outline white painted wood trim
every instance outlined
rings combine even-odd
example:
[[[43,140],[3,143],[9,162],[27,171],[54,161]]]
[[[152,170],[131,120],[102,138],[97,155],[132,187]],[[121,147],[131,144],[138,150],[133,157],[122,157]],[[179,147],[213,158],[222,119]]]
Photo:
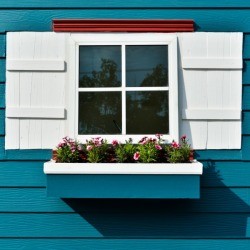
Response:
[[[118,44],[125,43],[129,45],[130,44],[140,44],[145,41],[145,37],[149,44],[164,44],[172,42],[176,38],[176,34],[164,33],[123,33],[107,33],[109,32],[101,33],[89,33],[85,32],[87,33],[71,33],[70,37],[75,43],[87,45],[91,45],[96,44],[94,45],[113,44]]]
[[[197,161],[190,163],[172,163],[174,164],[169,163],[163,164],[165,163],[131,163],[56,163],[51,161],[44,163],[44,173],[47,174],[153,174],[176,175],[202,175],[203,171],[203,164]]]
[[[65,69],[65,61],[61,60],[49,60],[45,59],[47,60],[7,60],[7,63],[6,67],[8,71],[64,71]]]
[[[185,69],[242,69],[243,65],[242,60],[241,58],[190,58],[184,57],[182,60],[182,67]]]
[[[40,107],[42,108],[26,107],[7,107],[6,110],[6,117],[9,118],[61,118],[59,119],[65,118],[65,109],[63,108],[57,107],[59,108],[53,108],[47,107],[49,108]]]
[[[214,109],[186,109],[182,111],[182,119],[185,120],[240,120],[241,118],[241,110],[234,110],[222,109],[218,110]]]

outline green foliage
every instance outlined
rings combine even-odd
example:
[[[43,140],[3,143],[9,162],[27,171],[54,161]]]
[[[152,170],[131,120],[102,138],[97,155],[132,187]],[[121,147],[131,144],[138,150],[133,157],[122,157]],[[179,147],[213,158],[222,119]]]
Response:
[[[186,137],[185,135],[181,137],[181,140],[180,144],[179,144],[174,141],[173,141],[171,145],[167,145],[165,149],[167,153],[168,157],[168,161],[171,163],[183,163],[190,162],[190,156],[192,151],[191,147],[187,142]]]
[[[67,137],[64,137],[62,142],[59,143],[56,149],[56,162],[64,162],[66,163],[79,162],[82,149],[82,146],[78,143],[80,142],[74,141],[74,140]]]
[[[95,138],[91,139],[93,140],[87,141],[86,151],[87,149],[87,161],[91,163],[106,162],[108,157],[108,151],[109,145],[108,147],[107,141],[99,137]]]
[[[116,157],[117,162],[121,163],[126,162],[134,162],[133,157],[135,150],[135,146],[136,145],[132,144],[132,139],[129,140],[125,142],[127,143],[123,144],[119,144],[117,141],[113,141],[113,143],[112,143],[114,147],[115,155],[115,159]]]
[[[137,151],[134,156],[134,159],[144,163],[150,163],[157,162],[159,158],[160,152],[162,149],[161,145],[160,147],[161,140],[159,135],[158,139],[156,139],[145,137],[141,139],[137,147]]]

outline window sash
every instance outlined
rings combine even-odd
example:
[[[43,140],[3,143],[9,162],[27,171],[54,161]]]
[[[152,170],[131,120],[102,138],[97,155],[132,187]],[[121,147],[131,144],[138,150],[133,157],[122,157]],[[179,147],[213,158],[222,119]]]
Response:
[[[132,137],[135,143],[142,138],[146,134],[140,135],[125,135],[126,127],[126,91],[168,91],[169,95],[169,134],[165,136],[166,141],[170,142],[174,139],[179,140],[178,117],[178,97],[177,74],[177,39],[176,34],[147,33],[145,34],[138,33],[128,34],[109,34],[105,33],[101,34],[87,33],[84,34],[72,34],[71,36],[74,46],[75,66],[75,97],[74,101],[75,105],[74,131],[73,133],[75,137],[83,142],[91,137],[100,136],[107,139],[110,143],[115,138],[122,142]],[[122,135],[78,135],[78,98],[79,92],[83,92],[88,91],[92,92],[104,91],[104,88],[79,88],[79,47],[86,45],[118,45],[122,46],[122,87],[105,88],[105,91],[122,91]],[[168,45],[168,81],[169,87],[126,87],[126,76],[125,47],[127,45]],[[155,135],[146,135],[150,137]]]

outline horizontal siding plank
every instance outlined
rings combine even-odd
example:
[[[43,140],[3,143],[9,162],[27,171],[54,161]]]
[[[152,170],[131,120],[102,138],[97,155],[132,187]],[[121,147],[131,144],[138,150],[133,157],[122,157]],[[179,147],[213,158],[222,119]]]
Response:
[[[243,135],[250,135],[250,111],[245,111],[244,113],[243,111],[242,118],[242,131]]]
[[[0,244],[1,248],[6,250],[27,249],[35,249],[39,250],[50,249],[58,250],[56,249],[65,250],[71,249],[78,250],[109,250],[113,249],[120,250],[134,249],[139,250],[146,250],[150,249],[159,250],[168,249],[177,250],[181,249],[186,250],[220,250],[224,249],[231,250],[249,250],[250,240],[246,239],[242,240],[224,239],[217,240],[211,239],[187,239],[189,240],[181,239],[113,239],[45,239],[0,239]]]
[[[6,78],[5,76],[6,64],[6,60],[4,59],[0,59],[0,82],[5,82]]]
[[[188,0],[184,1],[178,0],[167,0],[169,1],[161,0],[156,1],[152,0],[139,0],[135,1],[131,0],[123,1],[108,0],[104,2],[100,0],[96,0],[93,2],[85,0],[84,1],[74,0],[66,0],[62,2],[58,0],[49,1],[51,0],[38,1],[30,0],[23,1],[16,3],[15,0],[9,0],[0,4],[0,8],[62,8],[141,8],[163,8],[161,7],[170,8],[212,8],[230,8],[234,7],[239,8],[245,8],[250,7],[249,1],[240,0],[236,2],[233,0],[215,0],[205,1],[197,3],[197,1],[193,0]]]
[[[225,109],[221,108],[223,109],[186,109],[182,111],[182,119],[189,120],[240,120],[241,118],[241,110],[231,110]]]
[[[147,9],[123,9],[119,11],[115,11],[112,9],[93,9],[89,10],[76,8],[78,9],[64,11],[64,9],[51,11],[46,9],[36,10],[38,9],[30,10],[2,10],[0,14],[0,32],[21,30],[32,31],[51,31],[51,23],[52,19],[56,18],[58,19],[67,17],[68,18],[73,18],[100,19],[104,18],[107,19],[114,18],[123,19],[167,19],[177,19],[191,19],[195,20],[197,31],[230,32],[250,32],[250,28],[248,20],[249,15],[249,11],[245,9],[230,12],[224,9],[208,11],[204,9],[198,11],[190,8],[184,11],[181,9],[161,9],[157,10]]]
[[[125,212],[141,212],[145,210],[145,206],[152,215],[162,211],[168,212],[185,213],[206,213],[210,212],[223,213],[231,212],[238,213],[250,213],[250,188],[201,188],[201,199],[188,200],[150,199],[141,199],[137,200],[133,199],[121,199],[117,200],[109,199],[62,199],[54,197],[46,197],[46,188],[0,188],[0,213],[9,212],[29,212],[50,213],[61,212],[59,213],[86,212],[114,213]]]
[[[243,84],[250,84],[250,60],[244,60],[243,64],[243,68],[242,79]]]
[[[51,159],[52,155],[52,151],[50,150],[8,150],[4,151],[0,151],[0,160],[17,160],[15,161],[22,160],[40,160],[47,161]],[[4,147],[4,140],[2,143],[0,137],[0,149],[2,144],[3,149]]]
[[[36,161],[38,162],[30,161],[13,161],[11,162],[0,162],[0,185],[3,186],[45,186],[45,182],[46,182],[45,176],[43,173],[43,161]]]
[[[212,238],[216,239],[223,238],[231,238],[245,239],[250,237],[249,217],[250,213],[236,214],[228,213],[224,214],[210,213],[200,214],[174,213],[168,213],[162,211],[152,216],[151,211],[145,211],[141,212],[133,212],[129,213],[125,212],[115,213],[69,213],[65,214],[61,213],[53,214],[33,213],[29,214],[25,213],[19,214],[16,213],[0,214],[0,237],[58,237],[62,238],[67,237],[95,237],[102,238],[109,237],[157,238],[203,238]]]
[[[57,107],[59,108],[51,107],[10,107],[6,108],[6,117],[11,118],[65,118],[65,109],[63,108]]]
[[[206,187],[250,187],[250,162],[232,161],[215,161],[211,160],[211,161],[204,162],[204,172],[201,178],[201,186]],[[46,186],[46,178],[43,172],[43,165],[44,161],[4,161],[0,163],[0,187],[18,187],[22,186],[29,187],[37,187]]]
[[[205,160],[226,160],[226,161],[230,160],[234,161],[235,160],[241,160],[242,158],[242,154],[241,150],[195,150],[195,158],[200,161]]]
[[[5,85],[4,84],[0,84],[0,108],[4,108],[5,106]]]
[[[201,186],[206,187],[214,186],[221,187],[250,187],[250,166],[249,162],[236,162],[226,161],[228,162],[220,161],[212,161],[212,160],[207,162],[203,162],[203,174],[201,177]]]
[[[182,67],[187,70],[188,69],[241,69],[242,67],[242,60],[237,58],[184,58],[186,57],[182,58]]]
[[[246,59],[250,59],[250,34],[244,34],[243,47],[243,58]]]
[[[4,147],[5,141],[3,136],[0,136],[0,160],[5,158],[5,151]]]
[[[1,225],[0,226],[0,238],[3,237],[102,237],[102,234],[98,230],[79,214],[0,214]]]
[[[65,62],[62,60],[8,60],[7,65],[6,67],[8,71],[64,71],[65,69]]]
[[[250,160],[250,136],[244,135],[243,138],[242,153],[242,159],[247,161]]]
[[[0,34],[0,57],[5,57],[6,55],[6,35],[4,34]]]
[[[4,135],[5,133],[5,110],[4,109],[0,109],[0,135]]]
[[[245,85],[243,88],[243,95],[242,99],[243,97],[243,102],[242,109],[245,110],[250,110],[250,85]]]
[[[220,250],[224,249],[231,250],[249,250],[250,240],[246,239],[242,240],[224,239],[217,240],[211,239],[202,240],[204,239],[187,239],[189,240],[181,239],[121,239],[53,239],[0,239],[0,245],[3,249],[7,250],[26,249],[35,249],[40,250],[49,249],[58,250],[56,249],[65,250],[71,249],[78,250],[109,250],[113,249],[120,250],[134,249],[139,250],[146,250],[150,249],[159,250],[168,249],[177,250],[181,249],[186,250]]]

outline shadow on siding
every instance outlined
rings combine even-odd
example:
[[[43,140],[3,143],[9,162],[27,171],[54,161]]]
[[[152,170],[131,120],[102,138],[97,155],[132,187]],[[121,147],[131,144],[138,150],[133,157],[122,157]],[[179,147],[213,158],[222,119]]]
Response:
[[[196,200],[182,199],[174,200],[152,199],[63,199],[67,204],[78,213],[105,237],[125,237],[132,238],[137,237],[158,238],[201,238],[243,238],[250,234],[247,231],[247,220],[250,213],[250,208],[248,204],[235,193],[235,189],[227,187],[223,184],[223,180],[218,172],[214,162],[210,161],[205,164],[205,172],[202,177],[201,183],[206,183],[206,178],[211,179],[207,182],[211,183],[212,178],[212,186],[201,188],[201,199]]]

